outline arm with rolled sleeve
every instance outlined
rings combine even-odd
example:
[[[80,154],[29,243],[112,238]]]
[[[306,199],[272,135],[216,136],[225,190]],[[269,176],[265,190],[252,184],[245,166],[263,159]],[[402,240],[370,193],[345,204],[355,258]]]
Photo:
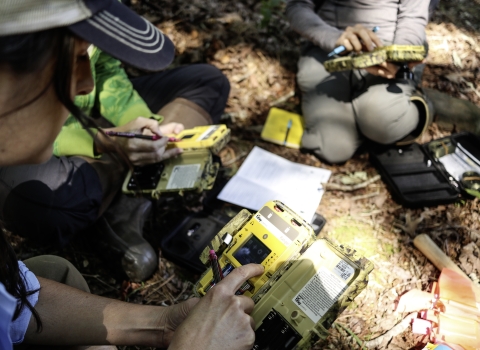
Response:
[[[287,0],[286,13],[287,18],[292,28],[301,35],[315,44],[325,51],[332,51],[335,47],[335,43],[342,33],[342,31],[324,22],[315,11],[315,3],[311,0]]]
[[[426,37],[425,28],[428,22],[428,14],[429,0],[401,0],[399,4],[399,8],[394,40],[394,44],[407,45],[423,45],[426,41]]]

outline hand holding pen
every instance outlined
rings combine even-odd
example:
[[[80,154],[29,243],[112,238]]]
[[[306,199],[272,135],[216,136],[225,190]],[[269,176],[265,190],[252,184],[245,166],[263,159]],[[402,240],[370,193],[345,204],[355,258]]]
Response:
[[[382,42],[375,33],[379,31],[380,28],[376,26],[371,30],[361,25],[358,24],[353,27],[347,27],[335,43],[336,47],[333,51],[328,54],[328,57],[333,57],[331,56],[337,55],[343,52],[348,52],[353,51],[357,52],[364,51],[373,51],[375,47],[379,47],[384,46]]]
[[[106,129],[102,132],[97,132],[94,141],[95,152],[98,154],[109,152],[121,152],[126,155],[133,165],[140,166],[162,161],[180,154],[182,150],[178,148],[174,148],[165,150],[170,138],[161,135],[172,134],[177,134],[183,130],[183,125],[178,123],[171,123],[159,125],[158,121],[148,118],[139,117],[122,126]]]
[[[149,140],[155,141],[161,139],[163,136],[157,134],[151,135],[146,135],[133,132],[123,132],[109,131],[105,131],[105,134],[111,136],[117,137],[134,138]],[[174,137],[168,137],[168,142],[177,142],[178,140]]]

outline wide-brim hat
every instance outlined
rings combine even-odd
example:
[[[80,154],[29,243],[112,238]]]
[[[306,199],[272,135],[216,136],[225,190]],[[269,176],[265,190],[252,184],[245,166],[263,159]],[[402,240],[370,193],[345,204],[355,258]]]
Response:
[[[135,13],[117,0],[0,0],[0,36],[29,33],[59,27],[67,26],[73,33],[103,50],[118,59],[137,68],[153,71],[161,70],[170,64],[174,57],[174,46],[170,39],[148,21]]]

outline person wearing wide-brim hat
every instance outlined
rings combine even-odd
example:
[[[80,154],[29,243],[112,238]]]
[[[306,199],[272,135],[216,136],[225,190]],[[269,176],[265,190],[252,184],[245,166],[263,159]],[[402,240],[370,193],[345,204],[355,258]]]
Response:
[[[174,47],[165,36],[127,8],[115,1],[103,0],[5,0],[0,3],[0,167],[44,162],[50,158],[54,141],[69,114],[81,119],[83,115],[72,102],[76,94],[88,94],[93,87],[88,52],[90,42],[113,56],[126,61],[133,59],[140,68],[161,69],[171,61]],[[234,295],[236,291],[245,280],[261,273],[262,267],[251,264],[235,270],[201,299],[193,299],[168,307],[130,304],[89,294],[87,285],[77,270],[65,260],[54,256],[42,256],[19,262],[6,237],[6,230],[0,227],[0,285],[0,336],[1,349],[10,347],[11,342],[28,346],[64,346],[141,345],[174,349],[249,349],[253,346],[254,336],[252,320],[249,315],[254,305],[250,298]],[[106,17],[136,33],[135,45],[113,30],[114,26]],[[151,132],[159,131],[152,126]],[[156,61],[152,67],[151,59]]]
[[[181,152],[178,148],[165,150],[166,139],[154,141],[107,136],[71,114],[54,142],[54,156],[43,164],[5,167],[0,168],[0,216],[8,228],[38,244],[63,246],[77,236],[83,236],[101,252],[101,256],[115,266],[121,266],[130,280],[137,282],[147,279],[157,269],[158,261],[155,250],[143,237],[143,224],[153,204],[146,198],[132,198],[119,193],[128,168],[125,163],[125,157],[134,165],[143,165],[164,160]],[[63,3],[62,22],[67,24],[95,12],[94,18],[68,25],[70,30],[87,41],[96,41],[88,50],[93,79],[93,90],[81,92],[75,99],[75,104],[86,116],[96,116],[95,122],[105,130],[170,134],[195,126],[218,123],[227,101],[229,90],[228,79],[214,66],[207,64],[195,64],[164,70],[172,61],[174,50],[172,42],[149,22],[133,13],[125,20],[118,16],[119,1],[88,2],[84,8],[73,8],[71,0]],[[31,10],[28,14],[18,13],[22,2],[3,5],[7,8],[1,30],[2,35],[19,34],[33,27],[43,19],[56,21],[55,13],[41,9],[43,2],[31,1],[28,5]],[[150,71],[161,71],[132,78],[128,77],[119,61],[111,55],[130,65]],[[87,233],[92,233],[92,237],[85,237]]]

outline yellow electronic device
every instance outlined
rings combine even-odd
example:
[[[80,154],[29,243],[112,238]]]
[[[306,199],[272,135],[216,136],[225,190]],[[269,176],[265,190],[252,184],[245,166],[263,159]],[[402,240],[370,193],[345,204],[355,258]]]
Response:
[[[203,148],[209,149],[213,154],[217,154],[230,140],[230,130],[223,124],[218,125],[200,126],[191,129],[187,129],[175,135],[167,135],[176,140],[168,143],[167,149],[174,148],[181,148],[185,150],[189,150]]]
[[[243,285],[237,293],[252,296],[269,280],[276,271],[281,270],[289,260],[298,258],[304,249],[314,242],[315,236],[312,228],[309,224],[280,201],[270,201],[254,215],[245,210],[238,214],[220,233],[226,234],[230,236],[228,247],[221,253],[218,248],[226,241],[221,242],[217,241],[212,243],[214,249],[222,255],[217,258],[224,276],[237,267],[250,263],[255,263],[263,265],[265,269],[263,274],[252,278]],[[213,285],[213,273],[210,267],[202,276],[195,289],[199,295],[204,295]],[[207,247],[202,254],[201,259],[205,264],[210,247]],[[243,219],[239,222],[234,220],[238,217]]]
[[[368,274],[373,270],[373,264],[361,256],[354,250],[341,245],[337,246],[326,239],[320,239],[315,242],[297,259],[289,263],[283,273],[277,274],[271,278],[253,298],[255,306],[251,316],[255,322],[255,344],[252,350],[286,349],[284,350],[310,350],[319,339],[328,337],[328,329],[335,320],[349,305],[368,284]]]
[[[218,256],[218,261],[224,276],[237,267],[249,263],[260,263],[266,268],[261,276],[249,279],[236,293],[252,297],[255,305],[251,315],[255,322],[255,342],[253,350],[308,350],[320,339],[328,336],[327,330],[342,311],[346,309],[367,285],[369,275],[374,265],[351,248],[341,245],[336,245],[325,239],[316,240],[312,228],[295,213],[279,201],[270,201],[254,215],[244,209],[221,230],[202,253],[199,259],[207,266],[209,262],[209,250],[215,250]],[[211,267],[201,277],[193,289],[198,296],[202,296],[215,286]]]
[[[128,172],[123,184],[122,191],[127,194],[136,194],[140,193],[149,194],[154,198],[158,198],[163,194],[171,193],[200,192],[211,189],[214,184],[220,164],[213,159],[212,154],[210,150],[201,148],[182,153],[174,158],[170,158],[162,162],[134,168]]]

